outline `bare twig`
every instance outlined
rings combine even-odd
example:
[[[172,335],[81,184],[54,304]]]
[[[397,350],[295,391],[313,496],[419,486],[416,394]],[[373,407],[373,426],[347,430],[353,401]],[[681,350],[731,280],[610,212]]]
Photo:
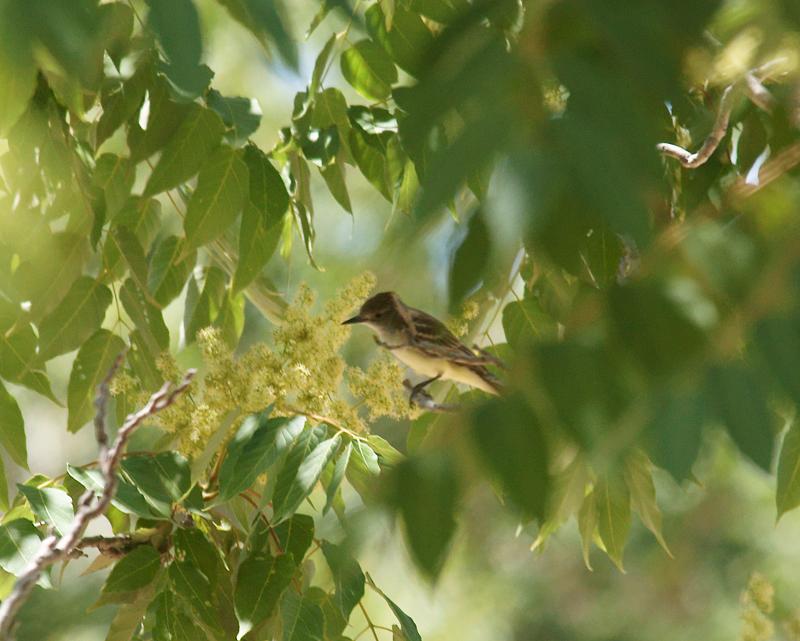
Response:
[[[759,77],[754,72],[750,72],[745,75],[744,81],[745,91],[751,102],[764,111],[771,114],[775,105],[775,101],[772,95],[766,88]]]
[[[78,509],[70,526],[61,537],[51,534],[43,539],[36,553],[18,577],[10,594],[0,605],[0,641],[11,640],[17,612],[29,597],[32,590],[44,570],[48,567],[71,556],[80,545],[82,537],[90,522],[105,511],[113,498],[117,485],[116,471],[128,440],[134,430],[146,419],[171,405],[188,387],[195,373],[193,369],[187,371],[182,381],[175,387],[168,383],[150,397],[147,403],[137,412],[128,416],[109,448],[105,423],[110,381],[123,361],[124,353],[117,358],[106,378],[98,387],[95,405],[97,409],[94,423],[99,449],[99,465],[104,481],[102,490],[98,497],[93,490],[88,490],[80,497]]]

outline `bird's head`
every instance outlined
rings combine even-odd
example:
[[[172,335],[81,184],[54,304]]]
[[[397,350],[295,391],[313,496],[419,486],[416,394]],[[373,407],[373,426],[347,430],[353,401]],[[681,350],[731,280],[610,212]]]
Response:
[[[396,325],[400,329],[403,325],[403,320],[400,312],[404,305],[395,292],[379,292],[364,302],[357,315],[343,322],[342,324],[364,323],[374,328],[394,329]]]

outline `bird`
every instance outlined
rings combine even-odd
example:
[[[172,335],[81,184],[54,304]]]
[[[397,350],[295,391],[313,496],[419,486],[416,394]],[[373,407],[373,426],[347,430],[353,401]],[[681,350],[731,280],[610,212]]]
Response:
[[[376,294],[364,302],[357,315],[344,321],[343,325],[362,323],[375,332],[377,343],[388,350],[401,362],[427,379],[412,387],[411,402],[427,396],[423,391],[426,386],[440,379],[462,383],[497,396],[502,392],[502,383],[485,367],[490,364],[502,366],[501,361],[481,350],[471,349],[465,345],[439,320],[425,312],[406,305],[395,292],[387,291]]]

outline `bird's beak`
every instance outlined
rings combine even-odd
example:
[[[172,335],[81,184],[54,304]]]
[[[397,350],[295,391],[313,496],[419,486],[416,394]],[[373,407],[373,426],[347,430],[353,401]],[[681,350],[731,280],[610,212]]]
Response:
[[[365,319],[358,315],[348,319],[341,323],[342,325],[353,324],[364,322]]]

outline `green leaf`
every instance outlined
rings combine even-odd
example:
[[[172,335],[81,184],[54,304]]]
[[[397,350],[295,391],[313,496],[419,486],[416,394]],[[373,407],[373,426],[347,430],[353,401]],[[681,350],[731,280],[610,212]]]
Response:
[[[211,89],[206,96],[206,102],[209,107],[219,114],[226,126],[233,131],[229,142],[245,142],[258,128],[261,121],[261,111],[255,99],[240,97],[224,97],[218,91]]]
[[[130,481],[156,511],[165,516],[171,516],[173,504],[181,501],[191,488],[190,467],[187,459],[176,451],[158,452],[154,455],[141,454],[131,455],[124,458],[121,464],[121,468]]]
[[[270,227],[281,221],[289,206],[289,196],[282,178],[269,159],[259,148],[251,144],[245,147],[243,158],[248,170],[249,178],[249,200],[261,214],[265,223]]]
[[[593,569],[590,562],[590,547],[597,529],[598,513],[596,498],[593,490],[584,497],[578,516],[578,521],[579,529],[582,541],[582,550],[584,562],[586,566],[590,571]]]
[[[144,191],[144,196],[154,195],[173,188],[185,182],[198,172],[211,153],[220,143],[225,127],[221,119],[214,111],[202,107],[193,103],[178,129],[169,140],[151,174]]]
[[[503,308],[502,321],[504,331],[507,342],[516,349],[537,340],[552,339],[557,337],[558,326],[556,321],[544,311],[538,300],[534,298],[526,298],[524,299],[510,302]]]
[[[338,435],[318,443],[313,432],[309,430],[303,433],[290,451],[278,475],[273,496],[273,522],[280,522],[295,512],[302,502],[311,492],[319,479],[326,464],[330,461],[339,445],[342,438]]]
[[[652,476],[652,465],[646,455],[640,450],[636,450],[626,461],[624,473],[625,480],[630,496],[631,507],[639,516],[643,523],[653,534],[667,554],[672,555],[664,539],[662,529],[662,516],[657,504],[655,487]]]
[[[295,563],[291,555],[281,555],[276,557],[251,557],[244,560],[239,567],[234,597],[236,614],[240,624],[238,638],[242,637],[272,615],[283,591],[290,585],[296,569]]]
[[[146,588],[139,591],[134,601],[130,603],[124,603],[118,609],[110,625],[104,641],[129,641],[134,638],[136,633],[145,617],[148,607],[153,600],[153,588],[148,589]]]
[[[221,562],[217,548],[197,529],[177,529],[173,536],[175,546],[183,554],[186,561],[201,571],[210,581],[214,582],[220,570]]]
[[[97,148],[138,111],[144,99],[151,70],[151,66],[146,64],[140,66],[129,79],[115,86],[108,93],[104,90],[101,96],[101,101],[103,112],[97,125],[96,134],[96,142]]]
[[[260,273],[274,253],[279,241],[283,222],[279,221],[271,225],[265,222],[262,214],[252,203],[248,202],[244,206],[239,237],[239,257],[231,288],[232,292],[239,292],[252,282]]]
[[[177,103],[172,100],[168,81],[161,76],[155,76],[154,82],[148,88],[148,100],[144,103],[140,116],[140,120],[145,112],[148,116],[143,130],[136,122],[129,123],[129,127],[127,140],[130,151],[131,160],[137,162],[148,158],[180,135],[187,124],[189,115],[198,116],[197,106],[192,104]],[[223,126],[220,120],[219,125]]]
[[[29,57],[15,61],[8,60],[4,52],[0,49],[0,97],[0,136],[5,136],[8,131],[20,118],[28,106],[28,102],[33,95],[36,87],[37,69],[33,61]]]
[[[153,641],[190,641],[206,639],[207,635],[191,618],[182,611],[177,602],[178,597],[171,588],[165,588],[156,598],[153,603],[153,609],[155,617],[155,622],[153,630]]]
[[[623,554],[631,521],[631,500],[627,486],[621,480],[601,476],[593,491],[596,503],[597,523],[598,532],[608,555],[620,570],[624,572],[623,561]]]
[[[194,277],[190,282],[189,291],[192,295],[187,294],[184,317],[185,339],[187,344],[194,342],[198,331],[210,326],[220,311],[226,296],[226,274],[219,268],[212,266],[207,269],[202,293],[196,296],[197,288]]]
[[[18,489],[28,501],[34,514],[41,520],[55,528],[59,535],[63,535],[71,526],[74,515],[72,502],[68,494],[63,490],[55,488],[39,488],[28,485],[17,484]]]
[[[397,72],[393,63],[384,50],[378,45],[369,40],[361,40],[341,54],[341,70],[344,77],[360,94],[368,99],[379,101],[384,100],[391,95],[391,87],[397,80]]]
[[[426,54],[433,44],[434,38],[418,14],[401,6],[396,6],[390,23],[389,17],[379,4],[375,4],[366,11],[365,20],[368,32],[373,40],[382,46],[398,66],[413,76],[418,76],[423,70],[422,65]]]
[[[123,307],[130,317],[152,354],[158,354],[166,350],[169,346],[169,331],[165,323],[160,309],[156,306],[145,286],[140,286],[131,279],[127,279],[119,290],[119,298],[122,303]]]
[[[281,14],[280,3],[275,0],[217,0],[228,9],[232,17],[253,33],[265,49],[270,49],[270,44],[274,44],[282,58],[292,69],[298,69],[298,56],[295,41],[289,32],[285,19]]]
[[[448,24],[456,20],[463,15],[464,12],[470,9],[470,4],[468,0],[411,0],[409,4],[409,8],[430,19],[443,24]]]
[[[148,288],[157,303],[164,307],[176,297],[181,291],[196,262],[196,251],[188,251],[186,241],[175,236],[167,236],[156,247],[150,259],[150,268],[148,278]]]
[[[223,233],[233,222],[241,210],[248,192],[248,169],[236,151],[228,147],[223,146],[214,153],[203,166],[198,177],[197,185],[189,201],[184,222],[184,229],[189,249],[197,248],[213,240]]]
[[[117,357],[125,350],[125,344],[122,339],[105,329],[99,329],[80,347],[71,371],[67,393],[68,419],[67,426],[69,432],[75,432],[93,418],[96,411],[93,404],[98,384],[105,378]]]
[[[380,146],[380,137],[366,133],[359,127],[352,127],[349,133],[349,146],[354,160],[364,176],[387,200],[391,202],[392,192],[389,179],[385,149]]]
[[[695,390],[684,392],[669,391],[655,398],[645,430],[645,434],[648,444],[648,454],[655,464],[669,472],[679,482],[691,477],[691,468],[697,458],[702,442],[702,428],[707,416],[706,397]]]
[[[375,484],[375,477],[379,475],[381,471],[378,461],[378,456],[369,445],[359,440],[354,440],[352,443],[353,450],[350,461],[346,471],[346,476],[356,491],[363,497],[369,494],[370,490],[374,488]]]
[[[548,472],[549,460],[547,443],[537,416],[520,395],[514,395],[501,399],[493,399],[476,409],[473,415],[471,434],[480,457],[489,469],[501,482],[504,490],[512,501],[527,514],[543,520],[550,489],[550,480]]]
[[[107,153],[100,156],[97,160],[92,180],[96,188],[102,193],[105,204],[105,215],[109,218],[119,211],[129,198],[135,179],[135,165],[126,158]]]
[[[314,528],[314,521],[313,517],[303,514],[294,514],[291,518],[274,527],[274,534],[280,542],[281,549],[284,553],[292,556],[297,564],[301,564],[304,557],[313,540]]]
[[[16,519],[0,526],[0,566],[6,571],[16,576],[28,565],[39,550],[40,540],[40,533],[28,519]]]
[[[105,312],[112,300],[112,295],[109,289],[100,283],[89,277],[81,276],[72,285],[64,298],[53,311],[44,318],[39,327],[39,354],[42,362],[80,347],[100,326],[105,316]]]
[[[394,614],[401,626],[402,633],[408,641],[422,641],[415,622],[395,603],[381,590],[377,588],[371,578],[367,577],[369,583],[385,600]]]
[[[800,330],[796,316],[784,315],[760,320],[756,327],[754,335],[755,343],[762,357],[767,364],[770,374],[776,379],[783,389],[796,403],[800,403],[800,371],[797,366],[797,356],[800,352]]]
[[[776,495],[777,521],[785,513],[800,505],[800,423],[795,419],[783,439],[777,470],[777,484]]]
[[[338,158],[332,163],[319,169],[320,172],[331,194],[334,198],[348,213],[353,214],[352,206],[345,179],[345,164]]]
[[[472,216],[469,221],[467,232],[454,254],[449,276],[449,294],[451,310],[456,310],[466,297],[479,288],[482,283],[489,260],[491,248],[491,241],[482,211],[478,209]]]
[[[344,546],[337,546],[326,541],[322,544],[322,550],[332,574],[335,590],[333,597],[333,603],[342,615],[344,621],[348,621],[351,613],[364,596],[365,586],[365,577],[358,563]]]
[[[104,595],[108,595],[131,592],[142,588],[152,583],[155,579],[161,567],[160,554],[151,545],[142,545],[136,547],[116,564],[107,578],[102,591]]]
[[[323,641],[324,635],[324,616],[321,607],[316,603],[291,591],[286,591],[281,601],[280,609],[283,633],[282,641]]]
[[[140,289],[146,289],[148,267],[146,258],[142,247],[136,234],[126,226],[116,226],[109,232],[106,243],[113,243],[115,252],[124,259],[130,272],[131,278]]]
[[[168,572],[170,581],[177,595],[190,606],[191,610],[208,626],[214,629],[218,628],[217,614],[215,610],[212,586],[208,578],[196,567],[192,563],[187,561],[175,560],[170,564]]]
[[[338,491],[344,478],[350,458],[352,450],[352,442],[348,441],[336,460],[333,473],[331,479],[326,488],[326,503],[323,509],[323,515],[327,513],[333,505]]]
[[[727,428],[728,432],[740,450],[744,454],[768,473],[771,465],[775,435],[773,429],[774,419],[769,407],[769,391],[763,378],[755,370],[744,363],[731,363],[724,366],[718,366],[711,369],[708,374],[708,387],[707,396],[714,404],[717,416]]]
[[[132,485],[123,478],[118,479],[117,491],[112,501],[113,506],[125,513],[146,518],[154,518],[154,513],[140,492]],[[69,475],[85,487],[98,495],[102,493],[104,482],[102,474],[99,470],[92,470],[74,467],[68,464],[67,469]]]
[[[8,512],[10,505],[9,506],[8,487],[8,481],[5,468],[5,464],[2,457],[0,457],[0,509],[4,512]],[[1,589],[0,593],[2,593]]]
[[[170,62],[165,71],[168,78],[184,99],[190,100],[200,95],[207,85],[210,78],[200,65],[202,50],[202,41],[198,14],[192,0],[146,0],[150,10],[148,16],[148,25],[158,38],[162,49]]]
[[[220,499],[224,501],[230,499],[251,486],[259,475],[263,473],[284,454],[302,431],[305,424],[305,417],[283,418],[269,418],[269,410],[247,417],[228,446],[219,474]]]
[[[396,484],[393,502],[402,516],[405,527],[405,533],[414,559],[419,567],[432,579],[437,577],[441,570],[456,526],[455,513],[459,492],[455,469],[451,459],[444,455],[430,454],[408,459],[398,466],[396,472]]]
[[[24,419],[16,401],[0,381],[0,443],[15,463],[28,470],[26,439],[24,428]]]
[[[322,81],[323,75],[328,67],[328,63],[335,44],[337,40],[337,34],[332,34],[329,38],[316,58],[310,82],[308,88],[308,92],[310,96],[315,97]]]

